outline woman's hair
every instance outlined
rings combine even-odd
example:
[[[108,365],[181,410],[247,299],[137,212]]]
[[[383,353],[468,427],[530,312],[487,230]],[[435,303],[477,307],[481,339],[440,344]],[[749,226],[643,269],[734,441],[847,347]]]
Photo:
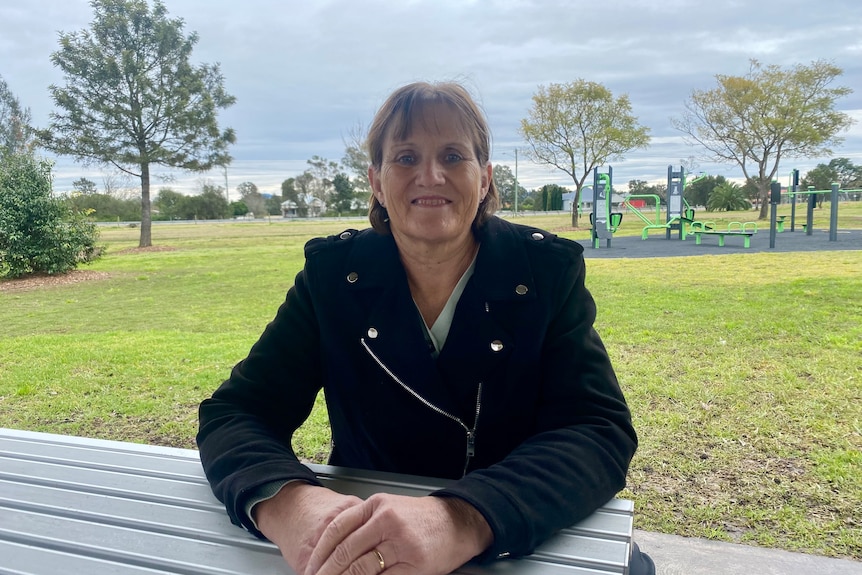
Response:
[[[366,150],[374,170],[380,170],[383,162],[383,147],[386,136],[390,135],[396,140],[403,140],[409,136],[417,119],[426,107],[444,104],[454,108],[472,141],[477,160],[483,169],[490,158],[490,132],[484,115],[466,90],[459,84],[450,82],[438,83],[417,82],[404,86],[393,92],[378,111],[369,129],[366,141]],[[486,196],[480,204],[472,225],[474,233],[496,212],[499,202],[499,195],[492,177]],[[369,219],[373,228],[380,233],[389,233],[388,213],[372,192],[369,207]]]

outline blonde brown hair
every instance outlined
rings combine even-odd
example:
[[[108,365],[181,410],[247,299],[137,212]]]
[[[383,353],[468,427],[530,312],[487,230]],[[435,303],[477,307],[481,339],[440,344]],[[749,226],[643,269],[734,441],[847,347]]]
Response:
[[[490,132],[485,117],[470,95],[461,85],[452,82],[438,83],[416,82],[404,86],[392,93],[376,114],[368,132],[366,148],[373,169],[380,170],[383,162],[383,147],[385,139],[390,134],[396,140],[403,140],[411,133],[416,119],[426,107],[443,104],[453,107],[464,125],[472,141],[477,161],[484,168],[490,158]],[[499,195],[492,177],[486,196],[480,204],[472,225],[474,233],[496,212],[499,204]],[[388,213],[372,193],[369,208],[369,219],[373,228],[380,233],[389,233]]]

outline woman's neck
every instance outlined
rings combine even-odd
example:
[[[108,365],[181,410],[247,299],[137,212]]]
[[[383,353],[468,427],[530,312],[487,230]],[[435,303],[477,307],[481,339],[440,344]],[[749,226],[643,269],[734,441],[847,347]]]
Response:
[[[477,252],[479,245],[471,233],[465,240],[454,246],[399,246],[400,256],[406,272],[411,294],[427,325],[433,326],[448,300],[458,282],[471,264]]]

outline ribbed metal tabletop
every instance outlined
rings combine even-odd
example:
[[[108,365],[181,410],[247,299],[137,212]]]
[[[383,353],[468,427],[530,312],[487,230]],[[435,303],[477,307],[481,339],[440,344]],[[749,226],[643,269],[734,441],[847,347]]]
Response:
[[[163,574],[234,574],[239,575],[292,574],[276,547],[231,524],[221,504],[214,498],[204,477],[196,451],[5,429],[0,428],[0,574],[54,575]],[[503,560],[484,566],[465,565],[458,573],[477,575],[578,575],[628,572],[633,520],[633,503],[615,498],[587,519],[553,537],[527,558]],[[444,481],[412,476],[377,473],[319,465],[310,466],[331,489],[363,497],[378,492],[420,496],[444,485]]]

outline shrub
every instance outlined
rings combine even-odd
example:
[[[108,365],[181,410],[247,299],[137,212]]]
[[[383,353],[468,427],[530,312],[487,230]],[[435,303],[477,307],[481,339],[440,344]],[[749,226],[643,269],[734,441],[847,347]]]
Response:
[[[35,273],[60,274],[74,269],[81,263],[89,262],[99,256],[95,244],[99,236],[95,225],[61,199],[52,195],[51,162],[37,159],[27,154],[9,154],[0,158],[0,276],[13,278]]]

